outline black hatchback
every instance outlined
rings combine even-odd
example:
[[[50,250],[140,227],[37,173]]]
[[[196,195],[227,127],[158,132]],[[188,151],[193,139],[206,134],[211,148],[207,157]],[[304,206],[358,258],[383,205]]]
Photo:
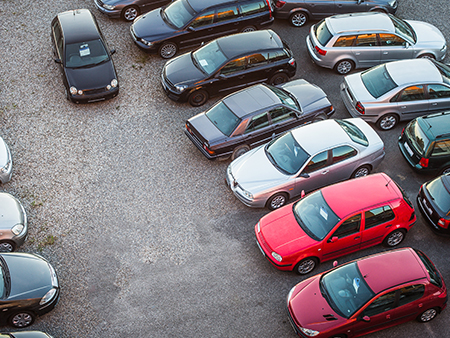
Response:
[[[63,81],[65,88],[67,100],[77,103],[82,103],[100,101],[113,98],[119,94],[119,86],[115,69],[111,56],[116,50],[109,50],[95,18],[88,9],[80,9],[63,12],[57,15],[53,20],[51,26],[52,31],[51,36],[53,44],[53,50],[55,57],[55,62],[59,64],[63,75]]]
[[[235,34],[217,39],[192,52],[184,54],[166,63],[162,72],[162,86],[170,99],[180,102],[188,101],[192,106],[199,106],[205,103],[209,97],[223,94],[231,90],[237,90],[253,84],[264,82],[274,85],[282,84],[296,73],[296,63],[292,52],[276,33],[271,30],[262,30],[251,32]]]
[[[163,8],[154,10],[138,17],[130,27],[131,36],[138,47],[148,52],[158,53],[162,58],[172,58],[179,49],[196,47],[203,43],[219,37],[235,33],[252,31],[267,27],[273,23],[272,8],[269,0],[176,0]]]

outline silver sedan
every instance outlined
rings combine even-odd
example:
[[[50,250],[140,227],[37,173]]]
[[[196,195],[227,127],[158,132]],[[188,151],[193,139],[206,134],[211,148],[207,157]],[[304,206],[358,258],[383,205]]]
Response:
[[[9,181],[10,181],[12,173],[12,159],[11,154],[9,148],[2,138],[0,136],[0,183],[5,183]]]
[[[27,224],[27,215],[21,203],[13,196],[4,192],[0,192],[0,252],[8,252],[13,251],[18,247],[23,244],[26,238],[28,229]]]
[[[282,206],[291,198],[327,185],[355,177],[365,176],[381,162],[385,155],[383,142],[377,134],[366,122],[358,118],[341,120],[326,120],[299,127],[266,144],[252,150],[231,162],[227,169],[226,180],[228,185],[238,199],[249,207],[267,207],[272,210],[276,209]]]

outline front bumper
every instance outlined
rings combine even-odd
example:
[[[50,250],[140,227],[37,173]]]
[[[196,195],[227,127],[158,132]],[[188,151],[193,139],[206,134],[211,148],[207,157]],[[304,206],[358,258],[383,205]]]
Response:
[[[120,18],[121,14],[121,9],[119,9],[109,10],[103,7],[101,1],[97,0],[94,0],[94,3],[98,10],[103,14],[111,18]]]
[[[78,103],[90,103],[107,100],[111,99],[117,96],[119,92],[119,86],[111,89],[107,91],[107,90],[103,88],[91,90],[83,90],[83,95],[75,95],[69,94],[71,102]]]
[[[291,271],[292,269],[292,264],[280,264],[273,259],[270,252],[266,251],[265,241],[262,237],[257,231],[257,226],[256,224],[255,229],[256,243],[262,254],[274,267],[280,270],[285,271]]]
[[[154,44],[150,46],[142,42],[140,38],[135,35],[133,24],[130,27],[130,33],[133,40],[136,45],[142,50],[149,53],[156,53],[159,47],[159,44],[158,46]]]
[[[6,146],[7,151],[8,153],[9,163],[7,169],[6,168],[5,172],[0,172],[0,183],[4,184],[10,181],[12,174],[12,169],[13,163],[11,154],[10,150],[8,146]]]
[[[261,198],[249,200],[251,199],[249,199],[240,192],[243,190],[239,185],[234,179],[232,175],[229,171],[227,168],[226,178],[226,182],[227,186],[231,189],[236,198],[237,198],[244,204],[249,207],[256,208],[264,208],[266,203],[266,199],[261,199]]]

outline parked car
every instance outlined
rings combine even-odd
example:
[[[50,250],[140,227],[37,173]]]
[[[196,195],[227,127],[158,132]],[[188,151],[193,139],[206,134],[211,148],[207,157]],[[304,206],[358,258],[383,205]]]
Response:
[[[447,289],[441,274],[430,260],[423,252],[409,248],[403,248],[373,255],[359,259],[304,280],[292,288],[287,297],[287,310],[288,318],[295,332],[301,337],[314,337],[318,338],[327,337],[357,337],[416,319],[418,322],[428,323],[447,307]]]
[[[95,18],[88,9],[80,9],[59,13],[53,20],[51,26],[51,36],[53,44],[53,50],[55,57],[55,62],[59,64],[62,74],[67,99],[76,103],[83,103],[100,101],[113,98],[119,94],[119,86],[115,69],[111,56],[116,50],[109,50]]]
[[[0,136],[0,183],[3,184],[9,182],[11,178],[12,174],[12,158],[10,150],[8,146],[4,140]]]
[[[258,84],[229,95],[208,110],[189,119],[185,126],[185,133],[207,159],[225,159],[231,156],[233,160],[254,147],[267,142],[286,131],[303,124],[326,119],[334,113],[334,109],[322,89],[301,79],[292,81],[275,87],[267,84]]]
[[[120,18],[126,21],[132,21],[143,12],[160,7],[166,5],[172,1],[170,0],[94,0],[94,3],[101,12],[109,17],[114,18]]]
[[[295,27],[300,27],[310,20],[316,20],[333,15],[339,14],[359,12],[376,11],[387,13],[395,14],[398,5],[396,0],[334,0],[330,1],[316,0],[275,0],[274,7],[274,14],[275,18],[286,19]]]
[[[342,120],[330,119],[301,126],[279,137],[244,154],[232,162],[227,168],[226,177],[227,184],[235,195],[241,202],[250,207],[267,207],[272,210],[276,209],[282,206],[291,198],[327,185],[355,177],[365,176],[382,161],[385,155],[383,142],[374,130],[361,119],[348,119]]]
[[[36,317],[44,314],[52,310],[58,302],[60,294],[60,289],[57,276],[54,268],[42,257],[34,254],[22,253],[0,253],[0,271],[5,282],[0,285],[0,292],[3,296],[0,300],[0,304],[2,311],[0,314],[0,321],[17,328],[27,327],[33,323]]]
[[[51,336],[43,332],[37,331],[20,331],[22,332],[4,333],[0,333],[0,338],[52,338]]]
[[[341,96],[345,105],[351,116],[361,118],[368,122],[375,123],[380,130],[389,130],[395,127],[399,121],[407,121],[422,115],[450,109],[450,67],[436,61],[427,59],[418,59],[414,60],[404,60],[386,63],[362,72],[345,76],[340,88]]]
[[[193,106],[203,105],[209,97],[222,94],[228,91],[240,89],[253,84],[264,82],[274,85],[282,84],[295,75],[296,63],[292,52],[276,33],[271,30],[258,31],[236,34],[217,39],[200,48],[195,51],[187,53],[167,62],[163,69],[161,82],[164,90],[170,99],[180,102],[188,102]]]
[[[448,111],[417,118],[409,123],[403,130],[398,141],[398,145],[404,157],[414,170],[421,173],[435,174],[446,174],[450,173],[450,111]]]
[[[28,227],[27,220],[27,216],[25,210],[19,200],[10,194],[5,192],[0,192],[0,252],[10,252],[15,250],[15,249],[23,244],[27,236]]]
[[[426,219],[431,228],[435,233],[443,235],[450,235],[450,173],[447,173],[436,178],[422,185],[419,190],[417,200],[419,208],[422,214]]]
[[[440,61],[445,58],[447,49],[446,41],[442,33],[434,26],[424,22],[409,20],[403,20],[392,15],[378,12],[369,12],[365,13],[357,13],[332,16],[324,19],[311,27],[309,35],[306,40],[308,52],[313,62],[322,67],[334,69],[338,74],[346,74],[356,68],[366,68],[387,62],[402,59],[425,58],[433,58]]]
[[[138,47],[147,52],[157,53],[165,59],[173,57],[180,49],[196,47],[207,41],[223,36],[235,33],[252,31],[270,26],[274,20],[271,5],[269,0],[176,0],[166,6],[137,17],[130,28],[131,36]]]
[[[416,217],[413,205],[403,191],[390,177],[383,173],[379,173],[327,186],[308,195],[293,204],[287,205],[264,216],[255,226],[255,232],[258,246],[263,254],[273,266],[281,270],[292,270],[301,275],[309,273],[321,262],[329,260],[382,243],[388,247],[394,247],[402,242],[406,234],[415,223]]]

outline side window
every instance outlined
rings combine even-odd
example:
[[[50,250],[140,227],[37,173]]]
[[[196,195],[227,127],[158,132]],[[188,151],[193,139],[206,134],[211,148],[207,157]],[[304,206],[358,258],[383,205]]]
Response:
[[[384,34],[379,34],[379,35],[381,46],[404,46],[406,45],[406,41],[400,37],[396,35],[392,34],[388,34],[382,33]]]
[[[284,50],[278,50],[276,51],[270,51],[268,56],[270,61],[273,62],[286,59],[287,57],[287,55]]]
[[[236,5],[229,5],[229,6],[221,8],[217,10],[217,17],[216,22],[221,22],[231,20],[237,17],[238,15],[238,13]]]
[[[365,229],[371,228],[378,225],[385,223],[394,219],[395,215],[390,206],[385,206],[377,208],[365,212]]]
[[[450,140],[440,140],[442,141],[437,141],[435,144],[431,155],[432,157],[437,156],[446,155],[450,155]]]
[[[333,163],[336,163],[345,160],[354,156],[357,154],[357,151],[353,148],[349,146],[342,146],[332,149]]]
[[[356,38],[356,36],[355,35],[352,35],[348,36],[342,36],[337,39],[333,46],[334,47],[351,47],[353,44]]]
[[[245,69],[246,62],[246,58],[244,57],[242,58],[241,58],[231,61],[222,68],[221,73],[225,75],[228,75]]]
[[[268,57],[267,59],[268,54],[267,53],[261,54],[263,53],[257,53],[247,57],[247,63],[248,67],[254,67],[260,65],[269,63],[268,62]]]
[[[200,27],[213,24],[215,14],[215,10],[211,10],[204,13],[203,13],[192,22],[190,26],[194,28],[200,28]]]
[[[357,215],[351,217],[345,220],[339,227],[332,236],[333,237],[337,236],[339,238],[348,236],[356,233],[359,232],[360,228],[361,220],[361,214],[357,214]]]
[[[303,173],[310,173],[319,169],[323,168],[327,166],[328,152],[329,151],[325,151],[316,155],[311,159],[306,167],[303,171]]]
[[[395,295],[396,291],[392,291],[379,297],[372,302],[363,312],[363,316],[369,316],[369,317],[380,314],[387,311],[392,309],[394,306],[395,299]]]
[[[271,118],[272,124],[274,124],[282,122],[293,118],[296,116],[295,113],[288,108],[282,106],[276,108],[269,111],[269,114]]]
[[[266,112],[253,117],[250,122],[246,129],[245,133],[251,132],[268,126],[269,124],[267,113]]]
[[[355,46],[363,47],[367,47],[376,46],[377,44],[377,39],[376,34],[360,34],[362,35],[358,35],[357,40],[355,44]]]
[[[240,4],[240,10],[241,14],[245,16],[263,12],[266,10],[266,3],[262,0],[256,0],[258,1],[252,0],[254,1],[250,1]]]
[[[418,85],[420,86],[411,86],[404,89],[399,98],[400,101],[410,101],[421,100],[425,99],[424,90],[424,86],[422,85]]]
[[[63,57],[63,41],[62,32],[59,24],[57,20],[56,19],[53,25],[53,29],[54,37],[57,49],[57,53],[58,53],[60,58],[62,59]]]
[[[434,84],[436,85],[428,85],[429,98],[433,99],[446,98],[450,98],[450,88],[447,87],[443,85]]]
[[[400,291],[399,301],[398,302],[398,306],[401,306],[407,304],[416,300],[420,298],[424,295],[425,288],[423,284],[419,284],[417,285],[413,285],[401,288],[399,291]]]

